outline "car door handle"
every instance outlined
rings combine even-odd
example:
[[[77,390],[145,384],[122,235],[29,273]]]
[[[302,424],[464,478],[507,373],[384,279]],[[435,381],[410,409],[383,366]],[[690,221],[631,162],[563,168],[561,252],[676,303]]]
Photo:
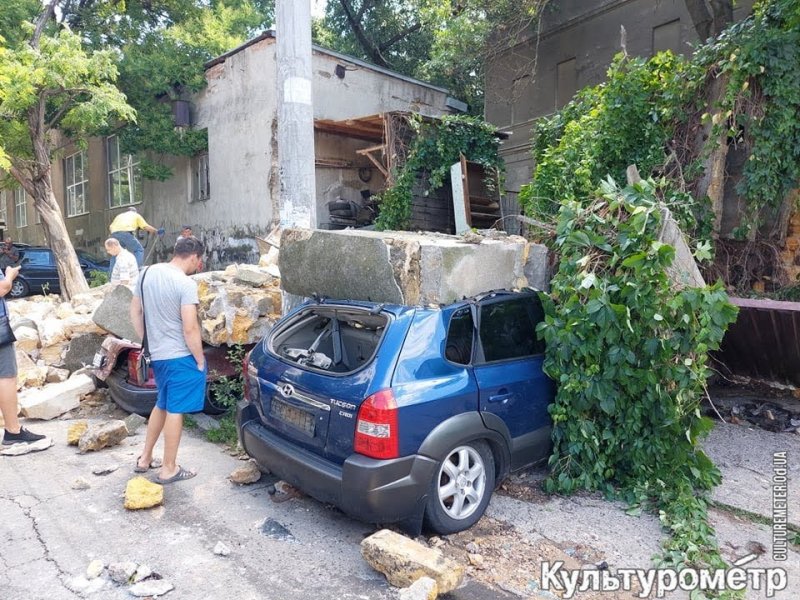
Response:
[[[505,403],[511,398],[513,394],[509,393],[506,388],[501,388],[503,389],[498,390],[498,394],[492,395],[488,397],[489,402],[500,402]]]

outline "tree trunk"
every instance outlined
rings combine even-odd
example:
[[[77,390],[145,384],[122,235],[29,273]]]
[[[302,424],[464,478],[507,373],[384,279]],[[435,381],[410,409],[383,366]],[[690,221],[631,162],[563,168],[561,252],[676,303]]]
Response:
[[[699,180],[697,192],[697,197],[709,196],[714,214],[713,232],[715,237],[720,233],[724,204],[724,197],[726,173],[726,162],[728,151],[728,129],[725,122],[725,116],[719,108],[719,104],[725,93],[728,83],[728,75],[719,75],[711,80],[707,88],[707,101],[708,113],[712,115],[710,122],[705,125],[700,132],[696,141],[697,146],[695,152],[697,156],[702,156],[704,146],[710,143],[711,151],[704,163],[703,174]],[[713,140],[708,140],[714,133],[715,124],[720,127],[720,131]]]
[[[45,100],[42,96],[36,106],[32,107],[28,113],[28,127],[33,149],[34,159],[32,164],[28,169],[12,168],[12,174],[29,194],[33,197],[35,209],[41,218],[41,222],[47,242],[53,252],[59,277],[62,297],[68,301],[78,294],[87,292],[89,288],[66,228],[63,217],[52,190],[51,163],[46,131],[44,123]],[[26,171],[29,177],[25,177]]]
[[[685,4],[693,23],[693,25],[701,42],[705,42],[709,38],[719,35],[729,24],[733,22],[733,4],[732,0],[685,0]]]

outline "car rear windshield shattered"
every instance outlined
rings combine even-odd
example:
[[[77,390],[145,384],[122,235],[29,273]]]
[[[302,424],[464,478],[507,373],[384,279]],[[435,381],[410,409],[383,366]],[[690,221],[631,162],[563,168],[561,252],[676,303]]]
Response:
[[[272,352],[285,359],[301,365],[333,373],[345,373],[353,371],[369,363],[376,351],[387,322],[386,316],[372,312],[316,307],[310,310],[303,311],[272,336],[270,344]]]

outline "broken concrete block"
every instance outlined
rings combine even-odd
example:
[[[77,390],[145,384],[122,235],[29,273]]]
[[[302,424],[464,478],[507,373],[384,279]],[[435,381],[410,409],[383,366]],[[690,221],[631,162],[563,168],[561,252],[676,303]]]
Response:
[[[149,508],[162,504],[163,500],[163,486],[159,484],[154,483],[143,477],[137,476],[127,482],[125,494],[124,507],[129,510],[137,510]]]
[[[395,532],[384,529],[364,539],[361,543],[361,554],[371,567],[384,574],[391,585],[398,587],[407,587],[426,575],[436,581],[439,593],[445,594],[457,588],[464,576],[464,566],[444,557],[441,551],[427,547]],[[284,232],[284,244],[287,232]]]
[[[88,421],[82,420],[69,425],[67,432],[67,444],[77,446],[81,436],[85,433],[88,428]]]
[[[45,382],[48,383],[58,383],[66,381],[69,378],[70,372],[68,369],[64,369],[50,366],[51,367],[47,367],[47,372]]]
[[[671,266],[667,267],[666,272],[674,287],[679,290],[689,287],[702,287],[706,285],[689,246],[683,233],[679,226],[672,216],[670,210],[665,207],[661,207],[662,219],[661,231],[658,240],[663,243],[672,246],[675,250],[675,257]]]
[[[101,304],[97,307],[92,315],[92,319],[98,327],[122,339],[126,339],[141,344],[141,339],[136,333],[130,319],[130,305],[133,295],[131,290],[125,286],[120,285],[113,288],[104,298]]]
[[[16,356],[17,370],[17,390],[22,389],[24,387],[41,387],[45,383],[47,375],[47,367],[43,367],[39,366],[32,360],[28,354],[17,347],[15,352]]]
[[[100,348],[106,336],[94,333],[85,333],[74,336],[70,341],[64,356],[64,366],[71,372],[78,370],[84,366],[91,365],[95,354]]]
[[[47,318],[37,324],[40,339],[43,347],[47,347],[66,342],[68,338],[68,333],[64,321],[54,317],[52,318]]]
[[[238,284],[254,287],[261,287],[268,283],[272,280],[272,276],[264,271],[253,267],[249,267],[242,265],[239,268],[234,278],[234,282]]]
[[[19,325],[21,326],[14,327],[14,333],[17,340],[15,345],[16,349],[29,353],[36,351],[41,345],[39,337],[38,330],[34,327]]]
[[[545,261],[546,254],[529,252],[527,242],[519,236],[483,240],[479,243],[468,243],[456,236],[402,232],[379,232],[359,230],[336,231],[291,229],[283,232],[279,264],[283,289],[287,292],[301,296],[319,295],[339,299],[367,300],[400,304],[429,304],[448,303],[493,289],[512,289],[528,285],[525,270],[527,260]],[[536,268],[546,270],[546,263]]]
[[[125,584],[129,583],[131,579],[137,571],[138,566],[135,562],[127,561],[125,562],[121,562],[111,563],[108,567],[108,574],[111,580],[119,584]]]
[[[250,461],[248,463],[235,469],[228,477],[231,482],[237,484],[248,484],[257,482],[261,478],[262,474],[257,465],[254,462]]]
[[[174,585],[163,579],[158,580],[152,579],[142,581],[128,588],[128,592],[132,595],[138,597],[157,597],[165,594],[174,589]]]
[[[128,431],[128,436],[134,435],[136,432],[146,421],[145,417],[142,416],[135,413],[132,413],[125,418],[124,421]]]
[[[95,389],[95,383],[89,375],[77,375],[61,383],[49,384],[40,389],[29,389],[22,392],[19,396],[19,403],[24,417],[47,420],[52,419],[78,407],[82,396],[89,393]]]
[[[99,424],[91,424],[81,436],[78,442],[79,451],[82,453],[89,451],[96,451],[106,447],[117,445],[128,437],[128,431],[124,421],[120,420],[113,420]]]

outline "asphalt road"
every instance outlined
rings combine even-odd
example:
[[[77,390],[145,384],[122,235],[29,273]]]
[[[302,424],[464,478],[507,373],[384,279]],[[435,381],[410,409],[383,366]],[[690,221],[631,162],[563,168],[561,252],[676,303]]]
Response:
[[[123,508],[124,491],[143,443],[143,432],[131,437],[121,446],[83,455],[65,443],[69,420],[30,424],[30,428],[53,437],[55,445],[46,451],[15,457],[0,457],[0,600],[71,600],[85,596],[70,590],[69,581],[83,574],[91,561],[97,558],[107,563],[130,561],[147,565],[176,587],[164,597],[170,599],[370,599],[397,598],[397,592],[360,557],[359,542],[376,528],[353,520],[336,510],[304,497],[276,504],[266,492],[267,482],[238,487],[225,479],[241,462],[191,431],[183,437],[179,459],[186,467],[198,470],[197,478],[166,486],[164,506],[133,513]],[[509,597],[473,581],[449,597],[466,600]],[[131,598],[127,588],[108,582],[103,589],[88,597],[106,599]],[[284,527],[291,535],[275,540],[264,533],[264,524]],[[103,477],[92,474],[93,467],[117,464],[119,469]],[[226,557],[215,555],[212,550],[220,540],[233,551]],[[72,489],[79,477],[89,482],[89,489]]]

